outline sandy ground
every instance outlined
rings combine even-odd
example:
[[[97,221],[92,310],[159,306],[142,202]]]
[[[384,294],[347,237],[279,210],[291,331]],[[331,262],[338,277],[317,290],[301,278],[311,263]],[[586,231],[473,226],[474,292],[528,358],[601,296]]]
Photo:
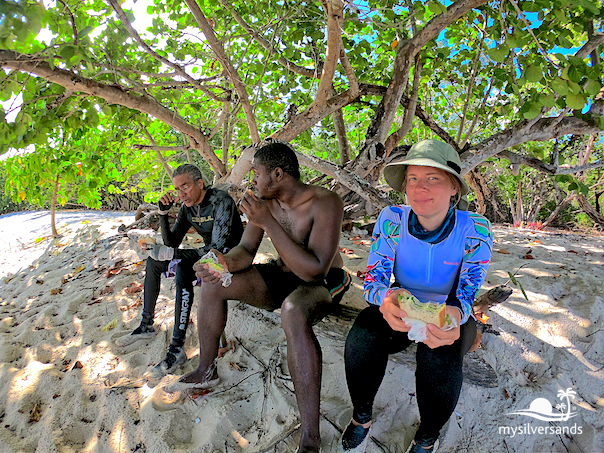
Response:
[[[174,280],[163,281],[155,321],[161,332],[153,339],[118,348],[114,341],[138,326],[141,311],[139,286],[144,278],[144,263],[135,240],[117,233],[117,225],[133,221],[129,213],[69,212],[57,220],[63,235],[57,242],[47,238],[50,230],[47,212],[0,215],[0,447],[1,452],[293,452],[298,436],[298,413],[286,361],[286,344],[277,313],[268,313],[231,302],[226,335],[235,347],[217,362],[221,384],[208,395],[168,395],[161,387],[177,376],[169,376],[152,389],[142,375],[165,355],[173,323]],[[483,290],[505,283],[514,271],[527,296],[527,302],[517,285],[508,301],[490,310],[493,333],[485,333],[482,346],[468,361],[470,368],[482,364],[495,374],[490,385],[466,378],[457,407],[442,435],[440,452],[604,452],[604,304],[602,297],[604,274],[604,238],[563,232],[536,232],[496,226],[493,258]],[[367,452],[404,452],[418,426],[413,362],[394,355],[375,403],[375,422]],[[323,350],[322,415],[321,428],[324,452],[332,451],[352,412],[344,378],[343,345],[349,323],[331,315],[315,328]],[[346,232],[341,239],[346,265],[355,283],[342,302],[352,307],[363,308],[361,272],[365,269],[370,237]],[[197,361],[196,316],[194,312],[186,345],[189,360],[176,374],[192,371]],[[269,241],[264,241],[258,260],[266,260],[274,253]]]

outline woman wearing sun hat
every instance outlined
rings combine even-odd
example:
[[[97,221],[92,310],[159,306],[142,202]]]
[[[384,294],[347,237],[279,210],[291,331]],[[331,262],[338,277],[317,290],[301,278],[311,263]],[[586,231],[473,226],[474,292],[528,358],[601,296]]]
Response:
[[[389,355],[407,348],[412,342],[407,335],[411,327],[401,319],[407,316],[398,306],[398,294],[410,292],[422,303],[433,302],[446,305],[446,313],[458,326],[447,331],[428,323],[424,340],[417,345],[416,393],[421,423],[408,452],[434,452],[440,431],[454,410],[460,393],[462,381],[462,360],[476,338],[476,324],[470,313],[474,298],[484,279],[491,256],[492,242],[491,224],[483,217],[466,211],[465,196],[469,190],[461,174],[461,163],[458,153],[449,145],[437,140],[426,140],[411,146],[405,160],[387,165],[383,174],[390,187],[407,195],[407,205],[394,205],[382,210],[375,226],[364,284],[364,298],[371,305],[360,313],[347,337],[345,349],[346,378],[353,406],[353,416],[339,443],[339,452],[364,452],[372,419],[373,401],[384,376]],[[390,284],[392,274],[396,283]]]

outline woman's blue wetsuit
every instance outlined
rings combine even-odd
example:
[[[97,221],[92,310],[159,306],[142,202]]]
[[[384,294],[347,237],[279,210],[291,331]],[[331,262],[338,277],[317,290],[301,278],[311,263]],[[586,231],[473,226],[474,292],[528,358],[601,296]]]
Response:
[[[462,359],[473,343],[476,335],[475,321],[470,318],[474,298],[485,277],[492,250],[492,234],[490,222],[480,215],[456,209],[454,224],[449,234],[437,243],[424,242],[411,234],[409,228],[410,206],[390,206],[381,212],[374,229],[373,239],[364,286],[364,297],[371,305],[359,315],[346,339],[345,360],[347,381],[354,409],[353,418],[363,424],[371,421],[373,401],[384,376],[389,354],[399,352],[412,344],[405,332],[394,331],[379,312],[379,306],[391,290],[391,275],[396,280],[394,285],[408,290],[422,302],[438,302],[457,307],[462,312],[460,338],[452,344],[431,349],[422,342],[417,347],[416,393],[420,415],[420,426],[415,437],[417,444],[428,446],[434,444],[442,427],[453,412],[459,396],[463,379],[462,370]]]

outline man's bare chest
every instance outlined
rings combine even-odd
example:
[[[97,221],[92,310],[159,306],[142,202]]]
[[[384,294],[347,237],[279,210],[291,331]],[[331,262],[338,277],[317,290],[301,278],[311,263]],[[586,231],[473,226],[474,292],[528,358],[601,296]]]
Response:
[[[296,210],[284,210],[277,206],[272,213],[274,217],[288,235],[290,237],[296,242],[302,244],[306,243],[313,224],[312,218],[306,210],[294,211]]]

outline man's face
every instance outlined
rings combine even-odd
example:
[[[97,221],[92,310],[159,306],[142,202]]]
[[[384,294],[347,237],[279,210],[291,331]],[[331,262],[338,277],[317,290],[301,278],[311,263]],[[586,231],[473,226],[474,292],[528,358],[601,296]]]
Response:
[[[178,175],[173,178],[173,184],[177,192],[179,197],[187,207],[190,207],[201,202],[206,192],[204,188],[203,180],[194,181],[188,173],[183,173],[185,174]]]
[[[273,186],[274,186],[272,176],[267,170],[265,166],[254,159],[252,162],[252,169],[254,173],[254,176],[252,180],[252,184],[255,188],[258,196],[264,199],[272,198]]]

